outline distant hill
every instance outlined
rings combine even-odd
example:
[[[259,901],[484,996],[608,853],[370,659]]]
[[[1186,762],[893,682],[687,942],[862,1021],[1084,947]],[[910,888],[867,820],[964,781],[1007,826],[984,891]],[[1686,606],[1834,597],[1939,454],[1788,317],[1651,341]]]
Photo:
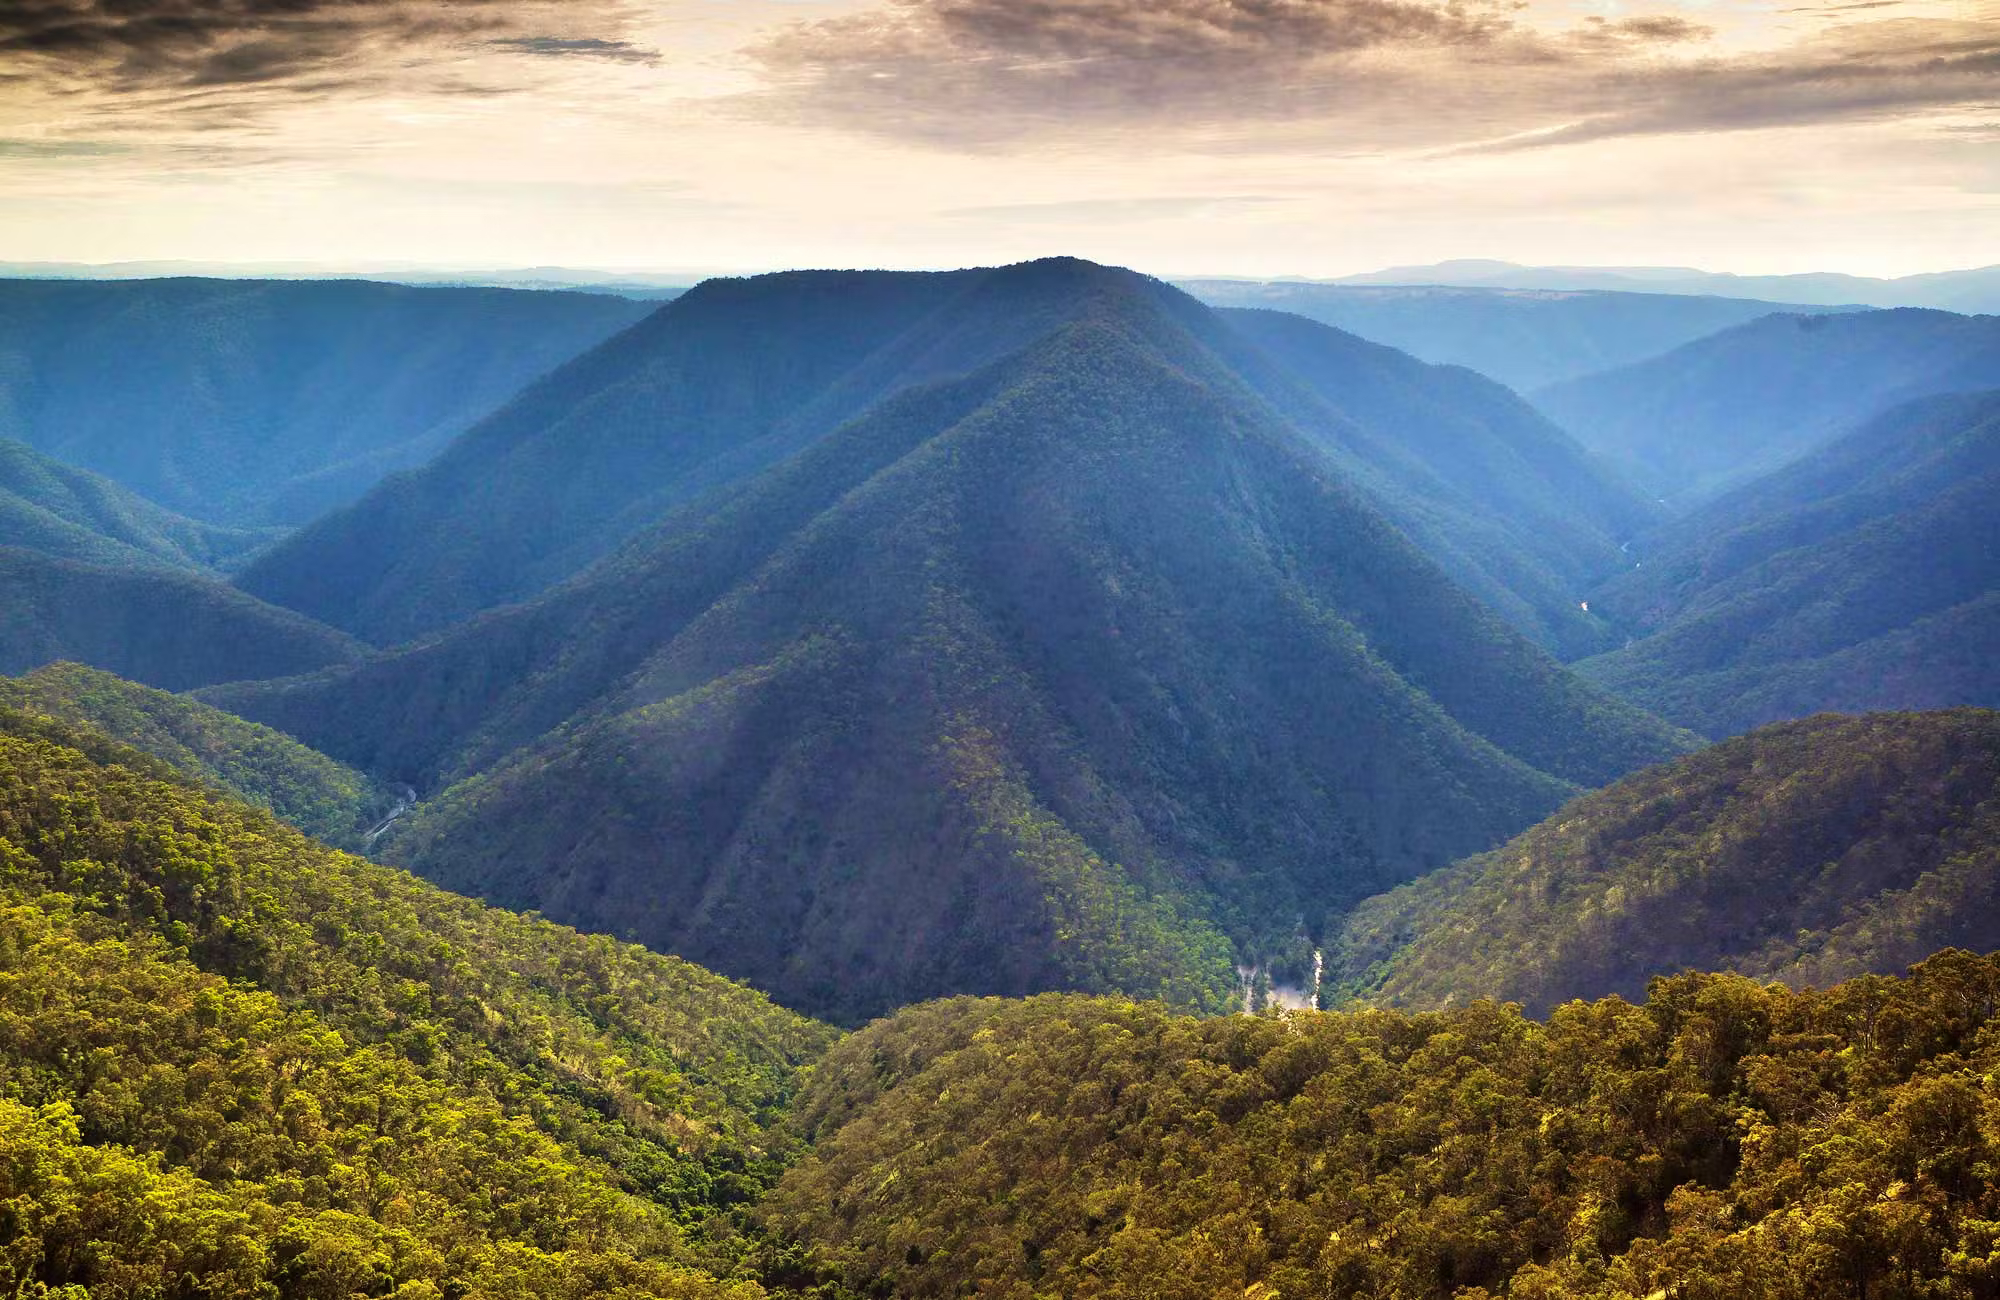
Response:
[[[1990,1275],[1993,1140],[1985,1080],[2000,1064],[1993,1017],[2000,960],[1942,953],[1902,978],[1865,980],[1805,995],[1716,974],[1661,980],[1639,1006],[1616,999],[1561,1008],[1543,1025],[1490,1002],[1421,1016],[1389,1012],[1188,1019],[1152,1006],[1098,999],[961,1000],[909,1009],[846,1039],[817,1066],[797,1111],[812,1148],[761,1209],[828,1293],[909,1297],[1060,1296],[1088,1300],[1311,1297],[1712,1298],[1978,1296]]]
[[[1893,972],[1941,948],[2000,949],[2000,712],[1958,711],[1816,717],[1761,729],[1583,796],[1505,846],[1366,903],[1349,918],[1336,968],[1367,1001],[1426,1008],[1488,997],[1521,1002],[1536,1016],[1573,997],[1640,996],[1650,978],[1686,970],[1729,970],[1797,985],[1824,985],[1869,972]]]
[[[0,548],[0,673],[16,674],[59,660],[80,661],[165,690],[182,690],[221,682],[288,676],[358,659],[365,649],[350,637],[289,611],[265,604],[213,579],[148,567],[89,564],[16,548]]]
[[[1825,710],[1907,709],[2000,704],[2000,526],[2000,391],[1924,400],[1889,411],[1847,437],[1633,544],[1640,565],[1592,593],[1592,608],[1636,641],[1579,664],[1578,670],[1619,693],[1709,735],[1726,735],[1778,719]]]
[[[1779,311],[1801,311],[1799,306],[1737,298],[1606,291],[1452,287],[1443,285],[1378,285],[1206,280],[1180,282],[1180,286],[1214,307],[1274,309],[1305,316],[1407,352],[1427,362],[1465,366],[1523,392],[1646,359],[1715,332]]]
[[[24,548],[60,557],[109,564],[155,564],[203,571],[226,565],[276,535],[267,531],[220,528],[173,514],[102,477],[60,463],[19,442],[0,437],[0,546]]]
[[[320,754],[279,733],[212,708],[189,697],[156,690],[83,665],[59,662],[14,679],[0,678],[0,705],[89,728],[160,759],[181,775],[271,811],[290,824],[321,841],[352,850],[362,849],[365,834],[388,816],[394,802],[361,773]]]
[[[640,318],[651,306],[608,295],[411,287],[373,283],[174,279],[127,281],[0,281],[0,435],[110,478],[172,511],[229,525],[295,525],[356,496],[391,471],[418,464],[525,384]]]
[[[1891,406],[1920,397],[2000,387],[2000,316],[1971,317],[1933,311],[1899,310],[1815,316],[1777,315],[1724,331],[1648,361],[1540,390],[1531,399],[1562,426],[1659,495],[1684,503],[1703,499],[1777,468]]]
[[[1308,938],[1359,897],[1505,838],[1576,791],[1688,747],[1692,739],[1583,685],[1448,578],[1341,475],[1330,446],[1285,417],[1230,360],[1243,339],[1185,296],[1131,273],[1060,261],[991,272],[984,291],[1020,308],[1005,320],[1017,346],[970,374],[907,387],[782,464],[676,513],[580,579],[359,667],[203,697],[430,796],[383,850],[438,882],[680,953],[842,1021],[941,992],[1124,989],[1212,1010],[1235,998],[1234,961],[1309,961]],[[1540,422],[1503,403],[1520,456],[1569,445]],[[1303,403],[1311,392],[1281,366],[1256,380]],[[862,294],[906,291],[894,277]]]
[[[1828,272],[1754,276],[1675,267],[1534,267],[1499,261],[1464,259],[1423,266],[1404,266],[1336,279],[1339,285],[1435,285],[1537,290],[1602,290],[1744,298],[1817,305],[1861,304],[1883,308],[1920,307],[1975,314],[2000,312],[2000,266],[1884,279]]]
[[[1033,343],[1074,309],[1075,286],[1059,276],[981,270],[938,274],[795,273],[704,284],[638,327],[531,388],[420,471],[388,481],[363,500],[291,537],[242,573],[244,589],[384,645],[433,632],[478,611],[531,596],[574,574],[681,505],[736,486],[905,390],[976,372]],[[1619,567],[1617,544],[1654,521],[1651,507],[1597,466],[1569,439],[1497,385],[1436,370],[1323,327],[1288,327],[1268,314],[1223,317],[1176,295],[1174,311],[1233,375],[1341,463],[1427,551],[1537,640],[1570,656],[1606,647],[1604,627],[1576,608],[1581,591]]]
[[[449,896],[402,873],[315,845],[263,812],[175,781],[150,758],[63,724],[0,706],[0,1166],[14,1213],[0,1275],[22,1294],[384,1296],[675,1297],[679,1300],[759,1300],[740,1233],[706,1233],[703,1224],[760,1192],[795,1145],[775,1123],[832,1032],[689,964]]]

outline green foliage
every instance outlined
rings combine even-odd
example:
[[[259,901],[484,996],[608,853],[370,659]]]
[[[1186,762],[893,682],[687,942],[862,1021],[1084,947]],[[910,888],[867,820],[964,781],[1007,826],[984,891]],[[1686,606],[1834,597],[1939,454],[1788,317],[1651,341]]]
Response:
[[[57,663],[14,680],[0,679],[0,703],[86,727],[159,758],[182,775],[209,783],[249,803],[264,807],[310,836],[339,847],[360,850],[363,836],[387,816],[393,802],[360,772],[319,754],[279,733],[179,695],[154,690],[78,664]]]
[[[1572,997],[1639,993],[1653,976],[1684,970],[1731,970],[1794,984],[1825,984],[1868,972],[1893,972],[1943,947],[2000,948],[2000,713],[1959,709],[1940,713],[1817,718],[1769,727],[1584,795],[1505,846],[1363,904],[1348,918],[1328,978],[1366,1001],[1428,1007],[1484,996],[1520,1001],[1536,1014]]]
[[[789,1139],[775,1130],[803,1065],[830,1042],[831,1032],[688,964],[455,898],[388,869],[317,846],[258,811],[125,766],[65,744],[64,724],[2,713],[0,720],[0,1056],[0,1284],[21,1295],[74,1285],[93,1295],[474,1295],[750,1297],[729,1234],[703,1228],[717,1212],[753,1198],[786,1159]]]
[[[1994,1296],[2000,1113],[1999,961],[1947,951],[1900,979],[1864,978],[1821,993],[1796,993],[1729,975],[1657,980],[1646,1003],[1567,1003],[1541,1025],[1493,1003],[1418,1015],[1376,1011],[1197,1020],[1130,1003],[1051,996],[1015,1003],[961,1000],[912,1009],[840,1043],[817,1070],[796,1121],[815,1146],[767,1200],[764,1217],[799,1244],[794,1271],[842,1295],[1128,1298],[1134,1300],[1307,1297],[1767,1300]]]
[[[358,659],[363,649],[353,638],[292,612],[264,604],[216,580],[198,574],[151,567],[88,564],[26,550],[0,547],[0,673],[17,674],[61,659],[82,662],[165,690],[182,690],[216,683],[287,676]]]

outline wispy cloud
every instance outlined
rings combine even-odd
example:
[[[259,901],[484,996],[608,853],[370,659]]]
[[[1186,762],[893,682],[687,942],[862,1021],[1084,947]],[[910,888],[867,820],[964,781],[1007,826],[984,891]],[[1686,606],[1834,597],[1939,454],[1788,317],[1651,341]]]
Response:
[[[544,36],[499,37],[486,43],[490,46],[508,52],[545,57],[587,58],[654,65],[660,62],[660,52],[641,48],[627,41],[596,38],[560,38]]]
[[[1835,34],[1770,52],[1726,54],[1710,47],[1711,29],[1681,12],[1589,19],[1565,29],[1531,25],[1517,3],[1416,0],[888,0],[874,9],[784,30],[751,52],[771,83],[757,110],[778,117],[832,121],[857,131],[958,146],[1004,148],[1133,128],[1218,134],[1224,145],[1374,149],[1419,146],[1537,147],[1624,134],[1722,131],[2000,102],[2000,23],[1907,19],[1850,22]]]

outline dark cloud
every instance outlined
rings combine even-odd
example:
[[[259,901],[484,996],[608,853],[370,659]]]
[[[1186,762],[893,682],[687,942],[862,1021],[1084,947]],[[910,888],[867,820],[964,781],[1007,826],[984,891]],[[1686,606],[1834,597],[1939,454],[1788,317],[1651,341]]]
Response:
[[[1738,129],[1884,115],[2000,101],[1994,56],[2000,49],[2000,23],[1911,19],[1850,24],[1835,43],[1803,44],[1778,54],[1729,58],[1702,53],[1711,29],[1673,13],[1593,20],[1559,31],[1531,28],[1508,0],[888,0],[877,8],[832,20],[796,25],[752,51],[773,87],[752,111],[960,147],[1022,147],[1101,131],[1167,131],[1220,148],[1307,146],[1359,152],[1413,146],[1533,147],[1612,135]]]
[[[623,42],[520,35],[552,13],[607,21],[611,0],[572,0],[557,7],[546,0],[453,0],[446,4],[413,0],[0,0],[0,61],[58,91],[97,97],[311,83],[315,93],[377,81],[391,68],[411,66],[427,52],[464,48],[469,42],[517,39],[549,44],[527,52],[554,53],[554,45],[570,44],[570,52],[622,58]]]
[[[488,42],[489,46],[516,53],[549,57],[581,57],[633,63],[658,64],[660,56],[657,51],[644,49],[625,41],[615,41],[596,38],[562,38],[535,36],[498,38]]]

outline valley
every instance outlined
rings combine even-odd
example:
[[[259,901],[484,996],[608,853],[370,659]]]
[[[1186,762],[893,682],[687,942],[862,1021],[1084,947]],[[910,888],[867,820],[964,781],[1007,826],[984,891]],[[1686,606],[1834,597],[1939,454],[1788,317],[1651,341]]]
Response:
[[[1999,355],[1991,317],[1632,292],[1165,280],[1066,256],[953,272],[793,272],[711,279],[663,302],[554,291],[227,281],[7,282],[29,363],[1,371],[0,752],[0,1207],[0,1274],[24,1294],[716,1297],[1332,1297],[1987,1296],[1995,1283],[1995,890],[2000,888]],[[66,369],[94,338],[157,357],[123,388]],[[162,310],[228,328],[161,331]]]

